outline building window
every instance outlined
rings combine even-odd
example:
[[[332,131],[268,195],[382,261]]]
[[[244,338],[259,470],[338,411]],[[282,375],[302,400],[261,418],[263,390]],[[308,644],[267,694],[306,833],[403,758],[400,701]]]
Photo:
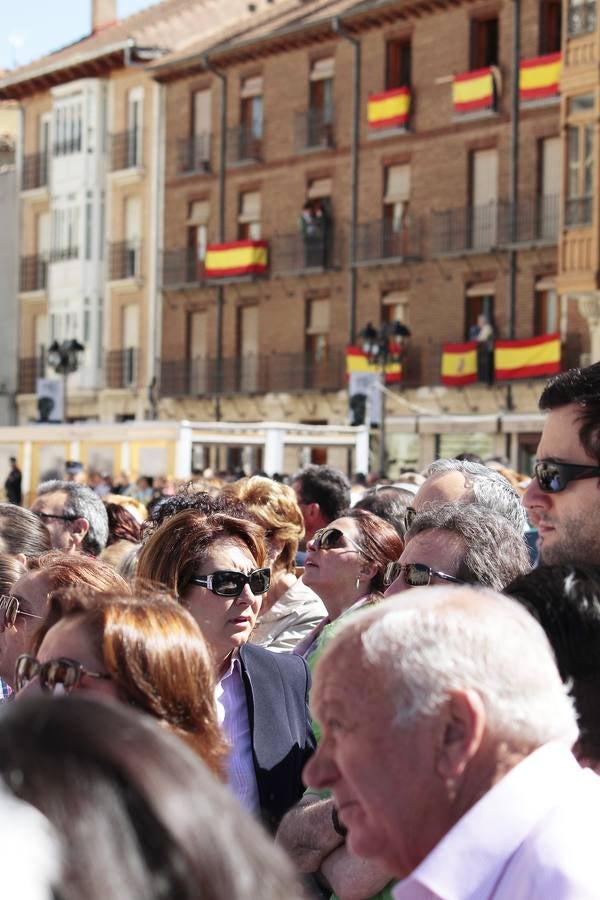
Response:
[[[51,254],[52,260],[57,261],[76,259],[79,255],[79,206],[54,210],[52,214],[52,249]]]
[[[569,0],[568,7],[568,36],[575,36],[588,33],[595,31],[596,26],[596,5],[595,0]]]
[[[309,114],[307,140],[307,146],[332,145],[333,141],[333,115],[334,57],[317,60],[311,65],[309,95]]]
[[[82,105],[80,101],[69,100],[56,106],[54,117],[54,156],[63,156],[81,152],[82,146]]]
[[[498,65],[498,18],[487,18],[485,19],[471,19],[471,28],[470,69],[474,70]]]
[[[240,125],[239,139],[240,143],[238,159],[254,159],[260,157],[263,132],[263,80],[261,76],[255,76],[243,80],[241,88]]]
[[[208,201],[192,201],[188,208],[187,231],[188,263],[187,281],[193,282],[202,280],[204,272],[204,262],[208,241],[208,228],[210,209]]]
[[[209,392],[208,375],[208,313],[204,310],[190,312],[188,319],[188,348],[187,346],[189,392],[194,395],[200,396]]]
[[[540,54],[549,54],[561,51],[561,34],[562,4],[561,0],[541,0],[540,5],[539,48]]]
[[[381,300],[381,319],[383,323],[389,324],[395,322],[400,322],[407,326],[408,296],[405,292],[397,291],[390,291],[383,294]]]
[[[144,95],[143,88],[138,87],[128,91],[127,102],[127,110],[128,152],[127,167],[136,167],[141,165],[142,159],[142,137],[143,115],[143,103]]]
[[[553,334],[560,331],[560,307],[559,298],[554,286],[545,281],[541,281],[536,285],[534,303],[534,335],[539,336],[547,334]]]
[[[240,195],[238,222],[238,239],[243,240],[258,240],[261,236],[261,197],[260,192],[245,192]]]
[[[313,299],[308,301],[306,337],[306,350],[309,363],[316,364],[324,363],[328,359],[329,353],[330,307],[330,299]]]
[[[123,387],[137,383],[137,362],[139,343],[139,309],[137,304],[128,304],[123,307],[122,314],[122,336],[121,385]]]
[[[391,40],[386,43],[386,90],[397,88],[410,86],[411,82],[411,43],[409,39],[403,39],[401,40]]]
[[[570,226],[591,225],[592,216],[593,169],[594,151],[594,123],[583,123],[585,124],[569,125],[567,131],[567,144],[568,162],[565,216],[565,225]]]
[[[481,282],[467,286],[465,298],[465,340],[475,340],[481,326],[481,317],[485,317],[486,322],[493,327],[494,319],[494,310],[495,288],[494,283]]]
[[[140,274],[141,226],[141,202],[139,197],[127,197],[124,202],[125,235],[123,259],[123,277],[136,277]]]
[[[561,141],[559,137],[551,137],[540,140],[538,146],[538,172],[536,236],[539,239],[556,239],[558,232],[559,199],[561,180]]]
[[[468,238],[468,246],[472,249],[485,249],[495,246],[497,234],[498,163],[498,154],[496,148],[471,152],[470,160],[470,216],[467,216],[467,225],[470,231]]]
[[[238,359],[238,381],[237,388],[252,392],[258,390],[259,359],[258,355],[259,343],[259,311],[258,306],[243,306],[238,309],[238,339],[237,343]]]
[[[383,200],[383,256],[404,256],[406,248],[408,216],[410,193],[410,164],[388,166],[385,171],[385,194]]]
[[[211,109],[211,89],[205,89],[192,92],[191,103],[191,120],[190,127],[191,143],[185,169],[191,171],[198,171],[208,167],[210,155]]]

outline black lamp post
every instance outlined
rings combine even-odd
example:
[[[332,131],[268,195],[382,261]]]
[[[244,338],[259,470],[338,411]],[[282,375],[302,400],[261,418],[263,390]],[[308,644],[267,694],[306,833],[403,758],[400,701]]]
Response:
[[[76,371],[79,367],[79,354],[83,352],[85,348],[80,342],[75,339],[66,340],[59,344],[57,340],[53,341],[48,350],[48,363],[54,370],[58,374],[63,376],[63,421],[68,422],[67,409],[67,383],[68,375]]]
[[[386,463],[386,401],[385,378],[388,365],[401,362],[404,351],[404,340],[410,336],[410,331],[399,319],[391,322],[382,322],[378,330],[370,321],[360,333],[362,348],[370,365],[378,367],[381,375],[381,399],[379,459],[379,471],[381,477],[386,477],[387,468]]]

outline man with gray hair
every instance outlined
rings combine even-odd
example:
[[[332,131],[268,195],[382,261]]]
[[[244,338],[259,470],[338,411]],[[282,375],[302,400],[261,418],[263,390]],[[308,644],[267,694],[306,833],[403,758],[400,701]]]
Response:
[[[108,537],[108,519],[105,506],[97,494],[88,487],[76,482],[53,480],[40,484],[36,498],[31,506],[31,511],[41,519],[49,531],[53,548],[68,552],[84,552],[97,557],[106,545]]]
[[[393,888],[394,900],[549,900],[590,900],[598,897],[598,864],[600,778],[590,770],[580,768],[569,750],[578,737],[576,713],[541,627],[525,609],[507,597],[474,588],[437,587],[360,611],[341,628],[317,663],[311,697],[312,710],[322,727],[322,739],[304,771],[304,780],[317,789],[332,789],[339,822],[347,828],[350,853],[377,861],[402,881]]]
[[[518,531],[523,532],[527,525],[527,519],[518,493],[502,474],[481,464],[467,460],[449,459],[439,459],[432,463],[425,472],[426,480],[419,488],[407,517],[407,524],[410,525],[414,515],[427,507],[450,501],[477,505],[503,515]]]
[[[446,502],[439,505],[427,504],[422,512],[417,514],[405,536],[405,548],[399,560],[388,565],[385,580],[389,586],[385,593],[389,596],[413,587],[454,582],[479,584],[500,591],[515,578],[530,571],[529,552],[522,533],[514,528],[508,519],[500,513],[471,504]]]

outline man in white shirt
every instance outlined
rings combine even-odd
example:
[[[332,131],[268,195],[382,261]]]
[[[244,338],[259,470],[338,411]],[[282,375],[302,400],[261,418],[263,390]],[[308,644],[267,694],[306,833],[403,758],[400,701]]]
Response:
[[[545,635],[530,613],[505,596],[469,587],[429,587],[410,592],[348,619],[317,664],[311,704],[323,731],[320,745],[305,769],[304,780],[319,789],[331,788],[340,822],[347,827],[350,852],[378,861],[402,881],[394,889],[395,900],[555,900],[599,898],[600,882],[597,859],[600,836],[600,779],[590,770],[580,769],[569,751],[578,735],[574,706],[561,680]]]

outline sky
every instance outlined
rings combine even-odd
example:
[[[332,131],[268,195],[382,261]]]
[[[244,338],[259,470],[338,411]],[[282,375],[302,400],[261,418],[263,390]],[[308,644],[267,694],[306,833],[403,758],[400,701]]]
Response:
[[[25,64],[65,45],[73,42],[90,32],[92,0],[0,0],[0,70]],[[117,0],[118,17],[123,18],[152,4],[156,0]]]

